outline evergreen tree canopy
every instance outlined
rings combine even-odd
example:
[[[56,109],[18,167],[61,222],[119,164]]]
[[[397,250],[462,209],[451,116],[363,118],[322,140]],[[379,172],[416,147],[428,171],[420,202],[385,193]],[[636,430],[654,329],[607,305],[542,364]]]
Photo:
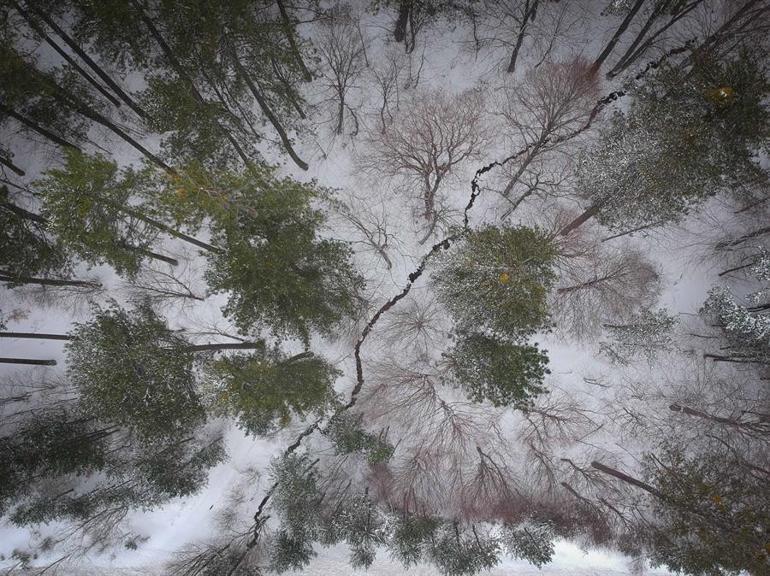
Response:
[[[310,413],[320,414],[329,408],[334,398],[333,382],[340,373],[321,358],[314,357],[310,352],[288,357],[276,349],[263,348],[250,355],[240,355],[225,357],[213,362],[210,369],[219,389],[216,402],[235,416],[240,427],[252,434],[261,435],[286,426],[294,415],[304,416]]]
[[[652,563],[694,575],[713,575],[746,571],[762,575],[767,572],[768,552],[768,529],[770,525],[770,494],[766,475],[730,458],[725,454],[708,454],[688,455],[680,447],[668,446],[661,454],[648,456],[646,461],[648,475],[661,495],[653,501],[657,522],[645,532],[650,541]]]
[[[74,339],[67,344],[68,376],[79,391],[86,410],[102,419],[128,427],[144,438],[178,438],[191,432],[206,419],[196,390],[192,355],[188,343],[169,329],[164,321],[145,303],[128,312],[114,304],[106,309],[95,309],[93,319],[85,323],[76,325],[72,333]]]
[[[12,276],[45,276],[51,274],[65,277],[71,271],[72,263],[59,242],[48,233],[45,223],[35,219],[25,218],[11,201],[7,187],[0,187],[0,260],[2,271]]]
[[[462,245],[447,256],[432,277],[440,299],[448,308],[462,329],[478,330],[487,329],[499,334],[512,337],[524,337],[548,326],[547,293],[555,278],[552,266],[558,255],[557,247],[545,233],[538,229],[521,226],[509,228],[490,227],[470,232]]]
[[[127,212],[137,195],[142,193],[150,184],[148,172],[129,169],[119,170],[115,163],[99,156],[89,156],[70,151],[65,168],[49,170],[43,179],[36,182],[35,187],[43,202],[43,215],[48,221],[48,227],[66,248],[91,265],[110,264],[117,272],[131,276],[136,274],[147,255],[147,249],[158,238],[159,230],[142,219],[140,214]]]
[[[477,402],[489,401],[496,406],[510,406],[526,411],[534,397],[545,392],[543,381],[545,375],[551,373],[546,367],[548,360],[546,352],[539,349],[537,345],[526,345],[514,344],[495,338],[476,333],[463,335],[457,345],[447,354],[454,378],[462,388],[466,390],[470,398]]]
[[[210,255],[206,277],[213,292],[229,291],[229,301],[223,312],[243,331],[258,329],[264,324],[276,334],[297,336],[307,340],[312,329],[328,335],[345,316],[354,314],[357,304],[357,293],[364,283],[350,262],[351,250],[345,242],[319,237],[319,230],[324,222],[324,215],[310,203],[322,193],[315,184],[303,184],[288,178],[280,179],[265,170],[248,169],[242,173],[221,176],[217,190],[238,190],[238,197],[225,211],[215,215],[213,236],[216,244],[223,247],[224,255]]]
[[[757,153],[768,146],[770,135],[770,114],[766,102],[770,89],[759,59],[746,51],[723,63],[706,56],[697,60],[690,72],[684,75],[679,68],[664,66],[638,89],[628,114],[617,113],[598,146],[583,156],[578,173],[580,190],[599,210],[598,219],[609,226],[628,228],[681,219],[692,207],[721,191],[733,189],[745,183],[765,179],[757,163]]]

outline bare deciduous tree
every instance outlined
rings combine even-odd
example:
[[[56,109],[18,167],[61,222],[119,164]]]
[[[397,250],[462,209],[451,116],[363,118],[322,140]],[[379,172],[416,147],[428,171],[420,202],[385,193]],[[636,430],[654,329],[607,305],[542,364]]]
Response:
[[[354,233],[361,239],[353,240],[353,244],[362,247],[362,251],[375,253],[385,264],[389,271],[393,266],[390,251],[397,243],[397,237],[392,231],[384,202],[374,206],[370,199],[361,199],[350,193],[348,198],[344,200],[333,198],[329,199],[333,210],[348,224],[352,225]]]
[[[403,91],[416,88],[424,63],[425,57],[423,52],[416,70],[413,70],[415,57],[393,47],[387,47],[378,57],[373,59],[368,70],[369,81],[377,95],[376,116],[382,134],[392,122],[400,107]]]
[[[560,282],[553,295],[553,304],[557,326],[578,338],[594,334],[603,322],[617,323],[640,309],[653,305],[659,293],[659,275],[654,265],[639,251],[627,248],[611,252],[602,252],[595,249],[573,258],[562,258],[559,264],[560,272]]]
[[[423,208],[421,214],[430,229],[434,227],[439,217],[437,206],[438,194],[443,184],[465,164],[479,157],[487,142],[483,124],[483,100],[479,91],[468,91],[451,96],[439,91],[422,92],[408,106],[402,106],[393,123],[384,133],[371,133],[368,138],[368,147],[359,157],[359,163],[362,169],[373,175],[394,179],[404,188],[415,186],[419,189]]]
[[[342,135],[347,116],[352,122],[351,136],[356,136],[359,131],[358,109],[361,103],[354,100],[352,92],[360,87],[358,84],[366,67],[366,45],[360,29],[360,21],[349,5],[338,5],[331,9],[329,14],[321,23],[321,28],[315,44],[322,65],[320,70],[324,86],[328,94],[324,102],[334,110],[332,114],[334,131],[338,135]]]
[[[417,357],[426,357],[447,334],[449,330],[446,321],[446,315],[433,300],[422,302],[414,298],[409,298],[391,312],[383,328],[386,343],[396,349],[411,353],[416,353]]]
[[[395,439],[395,452],[387,464],[378,465],[370,480],[379,497],[402,510],[445,517],[496,519],[513,503],[512,499],[517,482],[512,469],[506,463],[512,459],[500,425],[501,411],[470,402],[453,400],[453,390],[443,385],[441,373],[432,368],[412,367],[391,362],[378,365],[369,387],[359,401],[359,408],[364,411],[368,422],[388,427],[390,439]]]
[[[146,266],[129,282],[125,283],[130,298],[138,301],[149,299],[154,305],[162,307],[177,303],[183,306],[198,302],[205,301],[205,296],[193,290],[191,286],[192,279],[187,266],[177,274],[152,266]]]
[[[527,151],[518,162],[512,164],[505,175],[506,179],[501,195],[512,203],[513,207],[517,207],[523,198],[510,199],[514,190],[535,161],[563,144],[567,136],[587,121],[595,104],[597,91],[597,80],[587,61],[579,58],[570,61],[560,62],[549,62],[527,74],[523,83],[507,82],[502,92],[497,112],[502,121],[510,148],[517,149],[527,147]],[[523,194],[532,194],[528,189]]]

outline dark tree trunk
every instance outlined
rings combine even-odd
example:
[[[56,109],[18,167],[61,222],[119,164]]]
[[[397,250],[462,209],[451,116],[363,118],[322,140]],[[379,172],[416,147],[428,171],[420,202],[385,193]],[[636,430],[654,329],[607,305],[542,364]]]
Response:
[[[233,350],[250,350],[264,348],[264,343],[260,342],[253,343],[249,342],[239,342],[237,343],[217,343],[197,345],[192,345],[186,348],[187,351],[194,352],[210,351]]]
[[[219,254],[224,253],[222,249],[197,239],[181,232],[159,221],[149,217],[141,212],[130,207],[100,198],[96,196],[90,196],[97,202],[102,203],[122,212],[172,236],[210,252]],[[147,255],[154,254],[148,251],[144,251]],[[161,257],[166,261],[168,261],[167,257]]]
[[[736,271],[742,270],[751,266],[755,263],[753,261],[746,264],[730,268],[723,271],[718,274],[720,277]]]
[[[730,37],[732,28],[737,26],[739,29],[745,27],[747,23],[753,19],[759,19],[763,14],[763,12],[767,12],[770,8],[763,0],[749,0],[739,8],[732,17],[725,22],[715,33],[708,36],[700,46],[696,50],[696,52],[709,52],[719,45],[726,39]],[[751,13],[750,10],[758,5],[758,11]],[[740,23],[744,18],[746,22]]]
[[[75,339],[72,335],[63,334],[39,333],[19,332],[0,332],[0,338],[36,339],[59,340],[66,341]]]
[[[641,43],[647,33],[655,20],[669,7],[670,1],[663,0],[658,2],[656,7],[635,39],[613,68],[608,72],[607,77],[611,78],[624,71],[644,54],[653,44],[656,38],[657,38],[698,6],[704,0],[694,0],[687,4],[681,1],[679,8],[675,9],[667,23],[659,28]]]
[[[757,237],[770,233],[770,226],[757,229],[749,233],[734,240],[730,241],[719,242],[716,246],[717,249],[721,249],[738,245]]]
[[[399,12],[394,31],[394,38],[397,43],[405,42],[407,25],[411,9],[412,0],[401,0],[399,7]]]
[[[48,221],[45,218],[35,213],[26,210],[12,203],[8,202],[0,202],[0,207],[1,207],[12,212],[21,218],[28,220],[33,221],[39,224],[44,224]]]
[[[600,278],[595,278],[592,280],[575,285],[566,287],[558,288],[556,293],[563,294],[573,292],[591,287],[611,279],[612,276],[604,276]]]
[[[15,164],[8,158],[1,154],[0,155],[0,164],[5,166],[14,173],[18,176],[22,177],[26,174],[24,170]]]
[[[54,366],[57,364],[56,360],[24,359],[26,358],[12,358],[0,357],[0,363],[9,364],[31,365],[42,366]]]
[[[269,105],[258,87],[246,71],[241,63],[234,49],[232,51],[232,58],[238,72],[243,78],[253,95],[263,113],[279,135],[284,148],[295,164],[303,170],[307,170],[308,166],[296,153],[286,132],[278,119],[271,109]]]
[[[26,276],[12,275],[5,272],[0,272],[0,282],[19,284],[36,284],[46,286],[64,286],[79,287],[95,289],[101,289],[102,285],[96,282],[68,279],[40,278],[30,277]]]
[[[576,218],[559,231],[559,235],[565,236],[581,226],[587,221],[597,215],[602,206],[601,202],[592,205]]]
[[[651,485],[601,463],[597,461],[593,461],[591,464],[592,467],[600,471],[624,482],[640,488],[652,495],[658,498],[664,498],[661,492]]]
[[[187,84],[196,101],[201,104],[205,104],[206,100],[198,89],[194,81],[186,71],[174,52],[152,20],[145,12],[141,5],[135,0],[131,0],[135,8],[138,12],[142,21],[148,29],[176,74]],[[243,149],[228,130],[217,121],[217,126],[233,147],[241,159],[246,165],[250,164],[250,160]],[[226,102],[221,103],[226,107]]]
[[[29,119],[0,103],[0,112],[2,112],[18,121],[19,123],[33,131],[43,136],[49,140],[62,147],[78,151],[82,150],[76,145],[57,135]]]
[[[294,57],[297,63],[301,68],[304,80],[308,82],[312,80],[312,75],[306,66],[294,36],[292,24],[285,6],[282,0],[276,0],[280,12],[283,29],[288,41]]]
[[[721,362],[745,364],[770,364],[770,360],[765,360],[748,356],[735,356],[721,355],[710,353],[704,353],[702,357],[711,359],[715,362]]]
[[[40,10],[33,8],[35,15],[45,22],[68,46],[74,53],[86,63],[109,88],[141,118],[145,120],[149,117],[148,113],[144,110],[104,71],[73,39],[46,14],[44,10]]]
[[[593,70],[598,70],[609,56],[622,35],[629,26],[631,22],[646,0],[636,0],[635,4],[631,8],[626,16],[605,48],[600,54],[592,66]]]
[[[148,250],[141,248],[136,247],[125,243],[124,247],[129,250],[134,251],[145,256],[149,258],[167,263],[173,266],[178,266],[179,262],[177,259]]]
[[[736,427],[754,428],[759,423],[744,422],[717,416],[674,403],[669,406],[670,411],[679,412],[718,423]]]
[[[655,227],[664,223],[666,221],[661,221],[648,224],[646,224],[638,227],[615,234],[601,239],[601,242],[604,242],[621,237],[637,232]]]
[[[146,158],[159,167],[168,173],[175,175],[176,171],[168,165],[156,155],[146,148],[109,119],[82,101],[77,98],[63,96],[62,99],[63,103],[71,105],[79,114],[107,128],[138,151]]]
[[[283,86],[286,92],[286,97],[289,99],[290,103],[301,119],[306,119],[307,117],[300,104],[298,98],[296,91],[289,81],[285,77],[277,63],[274,57],[271,56],[271,64],[274,73]]]
[[[539,0],[532,0],[531,6],[528,0],[527,0],[525,6],[524,12],[520,26],[518,36],[506,71],[509,73],[513,73],[516,67],[518,56],[526,34],[526,30],[528,23],[532,20],[534,20]]]
[[[52,48],[74,69],[90,84],[110,102],[117,107],[121,107],[121,102],[101,85],[62,48],[46,32],[15,0],[9,0],[15,9],[27,22],[33,30],[45,40],[48,45]],[[63,38],[63,34],[58,34]]]
[[[47,224],[47,219],[40,215],[26,210],[11,203],[5,202],[0,202],[0,207],[4,208],[14,213],[20,217],[41,224]],[[134,246],[126,243],[121,243],[122,247],[128,250],[135,251],[150,258],[165,262],[174,266],[179,264],[178,260],[171,257],[156,253],[152,251]]]

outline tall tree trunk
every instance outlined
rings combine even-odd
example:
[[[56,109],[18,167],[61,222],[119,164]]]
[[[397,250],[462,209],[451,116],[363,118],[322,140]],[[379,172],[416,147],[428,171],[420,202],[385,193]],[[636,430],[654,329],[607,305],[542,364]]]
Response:
[[[36,69],[31,66],[27,66],[31,74],[51,89],[51,95],[62,104],[90,120],[107,128],[138,151],[146,158],[169,173],[175,174],[174,170],[133,138],[113,122],[76,95],[68,92],[64,89],[48,74]]]
[[[290,103],[301,119],[306,119],[307,117],[298,100],[296,91],[289,81],[286,78],[280,69],[276,60],[272,55],[271,57],[271,66],[276,77],[283,86],[286,92],[286,97],[289,99]]]
[[[36,284],[44,286],[64,286],[79,287],[95,289],[102,289],[102,284],[96,282],[70,279],[41,278],[13,275],[0,270],[0,282],[19,284]]]
[[[562,228],[558,233],[560,236],[566,236],[576,229],[583,225],[587,221],[597,215],[603,204],[601,203],[596,203],[591,206],[571,222]]]
[[[131,251],[134,251],[147,257],[159,261],[164,262],[173,266],[178,266],[179,262],[177,259],[148,250],[141,248],[128,244],[124,244],[123,247]]]
[[[78,98],[63,94],[60,87],[56,86],[61,92],[61,99],[64,104],[71,106],[81,115],[105,127],[130,145],[139,152],[146,158],[169,174],[176,174],[176,171],[157,156],[146,148],[109,119]]]
[[[610,279],[613,276],[604,276],[598,279],[598,277],[586,282],[579,284],[571,286],[559,288],[557,289],[557,293],[562,294],[568,293],[580,290],[594,286]]]
[[[279,135],[284,148],[296,165],[303,170],[307,170],[308,166],[296,153],[286,132],[275,115],[258,87],[247,72],[242,65],[234,48],[231,48],[232,59],[239,74],[243,78],[263,113]]]
[[[294,35],[294,27],[290,19],[283,0],[276,0],[280,12],[282,24],[282,27],[289,43],[293,55],[297,63],[301,68],[304,80],[309,83],[312,79],[312,76],[303,59],[295,38]]]
[[[708,353],[704,353],[702,357],[711,359],[715,362],[721,362],[745,364],[770,364],[770,360],[765,360],[749,356],[731,356]]]
[[[506,199],[508,197],[526,169],[537,156],[541,148],[545,145],[547,138],[546,134],[541,132],[540,136],[537,142],[534,144],[520,164],[518,169],[508,182],[502,193],[502,194]]]
[[[54,40],[50,37],[42,27],[37,24],[33,17],[14,0],[9,0],[11,4],[16,10],[27,22],[32,29],[45,40],[48,45],[52,48],[74,69],[90,84],[110,102],[116,107],[120,107],[121,103],[118,99],[99,83],[83,68]]]
[[[340,99],[338,111],[337,122],[336,131],[335,129],[336,134],[341,135],[343,132],[344,113],[345,109],[344,98],[344,94]]]
[[[519,29],[518,37],[511,56],[506,72],[511,73],[515,72],[518,56],[525,37],[527,26],[530,20],[534,20],[539,0],[532,0],[531,6],[528,0],[526,0],[524,13],[522,19]]]
[[[25,117],[0,102],[0,112],[2,112],[18,121],[22,125],[39,134],[58,145],[64,148],[80,151],[82,150],[76,145],[57,135],[36,123],[36,122]]]
[[[755,264],[755,260],[746,264],[741,265],[730,268],[723,271],[718,274],[719,277],[729,274],[729,273],[745,269]]]
[[[647,224],[606,237],[601,239],[601,242],[604,242],[621,237],[631,234],[663,224],[666,221],[660,221],[649,224]]]
[[[399,12],[394,31],[394,38],[397,43],[405,42],[406,34],[406,30],[410,12],[412,7],[412,0],[401,0],[399,7]]]
[[[636,0],[635,4],[631,8],[611,39],[593,64],[593,70],[598,70],[609,56],[622,35],[629,26],[631,22],[646,0]]]
[[[36,339],[59,340],[66,341],[75,339],[72,335],[63,334],[39,333],[21,332],[0,332],[0,338]]]
[[[679,412],[718,423],[741,428],[755,428],[759,422],[754,423],[737,421],[732,419],[716,416],[711,414],[674,403],[669,406],[670,411]]]
[[[95,196],[88,195],[97,202],[102,203],[126,214],[176,238],[213,253],[222,254],[222,249],[197,239],[181,232],[159,221],[149,217],[143,213],[133,208]],[[152,253],[147,252],[148,255]]]
[[[770,9],[764,0],[748,0],[741,7],[737,9],[734,15],[730,18],[714,33],[708,36],[698,48],[693,52],[708,52],[712,50],[730,36],[731,29],[735,26],[740,23],[739,28],[744,27],[748,21],[755,19],[759,20],[762,15]],[[758,5],[758,10],[752,13],[750,10]],[[747,22],[739,23],[743,18]]]
[[[31,7],[35,15],[45,22],[68,46],[71,50],[93,70],[105,84],[143,120],[148,120],[149,114],[136,103],[89,55],[60,27],[50,18],[46,12],[35,7]]]
[[[652,34],[639,46],[639,44],[642,40],[653,22],[668,6],[667,2],[659,2],[660,10],[657,7],[635,39],[613,68],[608,72],[607,77],[612,78],[625,70],[638,59],[648,50],[652,47],[654,40],[657,38],[698,6],[704,0],[694,0],[687,4],[680,2],[679,10],[673,13],[672,16],[667,23],[659,28]]]
[[[264,348],[264,343],[260,342],[253,343],[249,342],[239,342],[237,343],[217,343],[197,345],[193,345],[186,347],[186,350],[192,352],[212,351],[229,350],[250,350]]]
[[[9,364],[31,365],[42,366],[54,366],[57,364],[56,360],[50,359],[52,360],[27,359],[23,358],[14,358],[0,357],[0,363]]]
[[[0,164],[4,165],[18,176],[22,177],[26,174],[24,170],[15,164],[8,158],[1,153],[0,154]]]
[[[593,461],[591,464],[592,467],[600,471],[624,482],[640,488],[652,495],[662,499],[663,497],[661,492],[651,485],[601,463],[597,461]]]
[[[627,49],[615,65],[607,74],[607,78],[611,78],[624,69],[632,62],[631,56],[642,41],[654,23],[667,7],[670,0],[656,0],[655,5],[647,20]],[[643,51],[637,55],[632,59],[636,59]]]
[[[717,249],[723,249],[727,247],[735,246],[757,237],[770,233],[770,226],[760,228],[753,231],[734,240],[728,241],[719,242],[716,246]]]

